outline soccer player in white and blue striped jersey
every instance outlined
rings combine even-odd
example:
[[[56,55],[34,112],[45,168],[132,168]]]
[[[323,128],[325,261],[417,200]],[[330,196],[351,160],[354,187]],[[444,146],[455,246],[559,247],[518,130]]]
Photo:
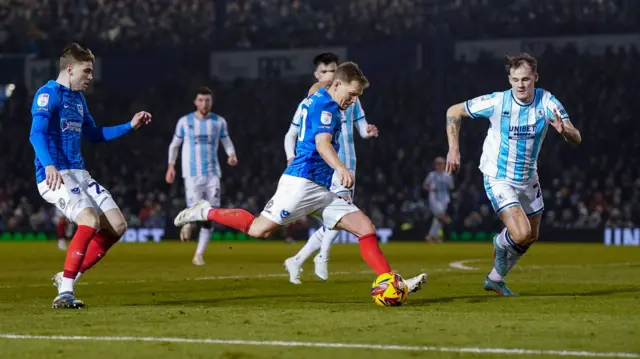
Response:
[[[555,96],[543,89],[534,87],[538,79],[536,58],[526,53],[509,58],[506,67],[511,89],[482,96],[451,106],[447,112],[447,132],[449,147],[446,169],[449,174],[460,168],[459,133],[462,118],[488,118],[490,124],[484,144],[479,168],[484,175],[484,186],[488,197],[506,228],[494,238],[494,267],[484,280],[484,290],[495,292],[502,296],[516,296],[505,284],[504,278],[530,246],[538,240],[541,217],[544,207],[542,193],[537,174],[537,159],[549,124],[571,144],[578,145],[581,141],[580,132],[573,126],[565,109]]]
[[[213,93],[208,87],[203,87],[198,90],[194,103],[197,110],[180,118],[177,124],[175,133],[169,147],[169,158],[165,181],[170,184],[174,182],[176,173],[174,165],[178,156],[178,150],[182,145],[182,175],[184,179],[187,206],[191,206],[203,199],[209,201],[213,207],[220,207],[220,185],[221,169],[218,160],[218,147],[221,142],[228,157],[227,163],[234,167],[238,162],[233,143],[230,139],[226,119],[212,112]],[[203,254],[210,240],[212,232],[211,222],[203,224],[200,229],[198,245],[192,261],[193,265],[204,265]],[[181,241],[189,240],[191,233],[192,226],[184,226],[180,234]]]
[[[322,280],[328,279],[328,262],[330,246],[340,233],[336,230],[331,230],[321,227],[308,240],[298,253],[285,261],[285,266],[290,275],[290,281],[295,284],[302,283],[299,278],[302,264],[315,252],[320,251],[314,258],[315,275]],[[378,131],[375,125],[368,124],[359,99],[358,99],[344,111],[341,132],[338,140],[339,146],[338,156],[355,178],[356,160],[354,141],[354,127],[358,130],[360,137],[365,138],[378,137]],[[323,53],[316,56],[314,60],[315,70],[314,75],[319,82],[310,89],[309,95],[313,94],[322,87],[332,82],[339,59],[337,55],[332,53]],[[295,157],[295,149],[302,116],[301,111],[302,102],[294,115],[290,128],[285,137],[285,151],[289,162]],[[350,189],[342,186],[338,175],[335,172],[332,178],[330,190],[349,201],[353,201],[355,184]]]

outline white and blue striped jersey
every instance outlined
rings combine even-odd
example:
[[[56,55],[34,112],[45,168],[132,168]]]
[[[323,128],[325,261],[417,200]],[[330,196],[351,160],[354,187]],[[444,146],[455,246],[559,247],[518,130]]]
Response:
[[[430,200],[442,202],[450,202],[450,192],[454,186],[453,179],[450,175],[445,172],[440,173],[436,171],[432,171],[426,176],[424,183],[430,190]]]
[[[177,124],[173,143],[182,144],[182,177],[214,176],[221,177],[221,170],[218,158],[218,150],[220,141],[228,137],[228,132],[226,120],[222,117],[213,113],[209,113],[205,118],[201,119],[197,118],[194,111],[180,118]]]
[[[498,179],[503,179],[518,183],[525,183],[537,178],[537,159],[548,128],[548,120],[553,117],[554,108],[558,110],[563,120],[568,120],[569,116],[560,102],[550,93],[542,89],[535,89],[533,101],[525,105],[515,98],[512,90],[501,92],[496,92],[469,100],[464,103],[467,113],[473,118],[487,118],[491,121],[484,144],[479,168],[485,175]]]
[[[344,163],[348,170],[356,171],[356,157],[354,139],[354,127],[357,121],[365,120],[365,113],[358,98],[356,102],[343,111],[344,115],[342,121],[342,125],[340,135],[338,139],[339,147],[338,155],[340,160]],[[298,107],[291,123],[296,126],[300,126],[301,116],[302,118],[301,108],[302,102]]]

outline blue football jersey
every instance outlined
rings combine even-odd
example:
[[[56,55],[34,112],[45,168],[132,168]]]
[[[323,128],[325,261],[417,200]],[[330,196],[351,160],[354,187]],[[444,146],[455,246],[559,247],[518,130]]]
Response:
[[[332,135],[332,143],[335,150],[339,152],[339,144],[338,139],[340,135],[343,114],[340,110],[338,103],[334,101],[325,89],[321,89],[307,98],[302,103],[300,109],[300,129],[298,135],[298,141],[296,147],[296,156],[284,173],[288,175],[305,178],[328,188],[331,183],[331,178],[334,171],[324,160],[316,150],[315,136],[321,133],[328,133]]]
[[[47,145],[49,154],[53,163],[57,170],[76,169],[85,169],[81,151],[82,127],[86,121],[94,121],[89,115],[85,100],[82,92],[74,91],[54,81],[49,81],[36,92],[31,110],[33,121],[48,121],[47,133],[48,137]],[[44,164],[44,166],[36,156],[35,162],[37,182],[42,182],[45,178],[44,167],[50,164]]]
[[[79,91],[72,91],[68,88],[54,81],[50,81],[39,89],[34,97],[31,111],[33,120],[30,135],[30,139],[36,153],[35,163],[37,183],[46,180],[45,167],[52,165],[58,170],[85,170],[84,162],[81,152],[81,141],[83,136],[93,142],[100,142],[113,140],[128,133],[133,129],[130,122],[120,125],[108,127],[97,127],[94,120],[90,114],[83,93]]]

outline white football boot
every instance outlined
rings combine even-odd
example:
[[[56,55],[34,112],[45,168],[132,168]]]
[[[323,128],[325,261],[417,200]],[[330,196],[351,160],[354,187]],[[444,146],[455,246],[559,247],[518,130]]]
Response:
[[[328,260],[319,254],[314,257],[314,261],[315,273],[318,278],[322,280],[327,280],[328,278]]]
[[[406,285],[407,284],[409,291],[409,293],[414,293],[418,291],[422,288],[422,285],[427,282],[427,275],[426,273],[422,273],[417,276],[405,280]]]
[[[291,283],[296,284],[303,284],[300,280],[300,274],[302,271],[301,265],[293,258],[295,257],[291,257],[287,259],[286,259],[284,263],[285,268],[289,274],[289,279]]]
[[[206,264],[204,260],[202,255],[195,255],[192,260],[192,264],[199,266],[202,266]]]
[[[174,219],[174,224],[176,227],[180,227],[188,223],[197,222],[202,222],[207,220],[208,211],[212,208],[210,203],[205,200],[200,200],[194,205],[181,211]]]

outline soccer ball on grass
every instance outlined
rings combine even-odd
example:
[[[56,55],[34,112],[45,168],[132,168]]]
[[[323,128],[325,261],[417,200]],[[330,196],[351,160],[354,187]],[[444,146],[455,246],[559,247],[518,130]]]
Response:
[[[373,283],[371,293],[374,303],[379,306],[399,306],[406,302],[408,295],[408,287],[405,281],[399,274],[391,272],[380,274]]]

